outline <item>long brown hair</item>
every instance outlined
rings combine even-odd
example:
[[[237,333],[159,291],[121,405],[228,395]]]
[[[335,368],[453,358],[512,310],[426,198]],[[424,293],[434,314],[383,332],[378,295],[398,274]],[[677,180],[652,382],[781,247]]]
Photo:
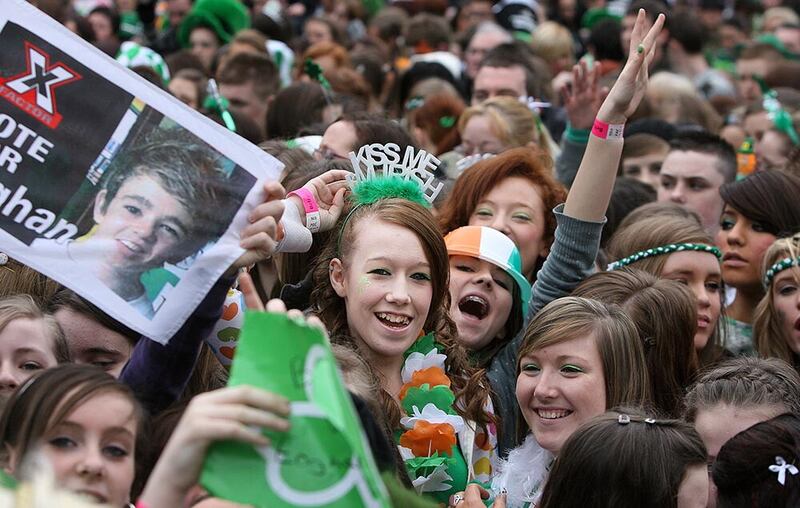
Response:
[[[657,247],[675,243],[694,243],[714,246],[714,241],[695,218],[682,218],[678,216],[650,216],[620,227],[610,241],[607,249],[609,261],[617,261],[638,252]],[[699,353],[700,365],[706,366],[714,363],[720,359],[723,352],[724,338],[723,334],[724,308],[721,301],[721,312],[713,333],[705,347]],[[660,277],[669,255],[658,255],[633,262],[629,266]],[[720,291],[720,300],[725,292]]]
[[[650,381],[654,407],[665,415],[674,418],[680,417],[684,393],[693,381],[698,368],[698,361],[693,342],[697,319],[697,313],[690,290],[685,286],[675,281],[663,280],[643,271],[626,268],[618,271],[597,273],[584,280],[571,295],[598,300],[604,303],[620,305],[632,319],[643,343]]]
[[[767,290],[765,295],[758,304],[753,318],[753,336],[755,347],[761,357],[766,358],[778,358],[797,367],[794,353],[789,347],[789,337],[782,323],[782,316],[774,304],[774,282]],[[764,255],[762,275],[775,263],[785,258],[797,259],[800,254],[800,233],[790,237],[776,240]],[[793,266],[790,270],[797,270]]]
[[[556,226],[555,216],[548,212],[566,199],[566,191],[562,184],[556,181],[552,173],[552,160],[540,150],[528,148],[515,148],[476,163],[460,175],[448,197],[439,209],[439,223],[443,233],[447,233],[460,227],[467,225],[479,202],[502,181],[511,177],[520,177],[530,181],[535,187],[545,206],[545,232],[544,237],[548,244],[552,243]]]
[[[346,267],[357,240],[355,231],[357,223],[381,220],[407,229],[413,232],[420,241],[430,266],[432,293],[430,309],[423,328],[424,332],[435,332],[436,340],[446,348],[447,366],[456,400],[455,408],[458,413],[484,427],[490,420],[483,408],[490,393],[484,371],[470,366],[465,349],[456,342],[457,332],[455,324],[449,316],[450,301],[449,288],[449,259],[444,240],[431,213],[420,205],[403,199],[392,198],[380,200],[372,204],[359,206],[343,217],[334,231],[342,231],[339,235],[332,235],[318,257],[313,273],[314,287],[310,300],[314,303],[313,311],[318,315],[330,332],[332,342],[357,347],[349,331],[345,300],[336,294],[330,280],[329,267],[332,260],[338,257]],[[401,410],[391,395],[381,389],[381,404],[390,426],[397,427],[401,416]]]

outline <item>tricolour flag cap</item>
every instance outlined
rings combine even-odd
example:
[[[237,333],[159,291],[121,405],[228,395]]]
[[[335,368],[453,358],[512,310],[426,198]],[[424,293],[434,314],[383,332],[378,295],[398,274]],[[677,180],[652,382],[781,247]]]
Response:
[[[529,302],[531,297],[531,285],[521,272],[521,256],[519,251],[512,240],[504,234],[492,228],[481,226],[465,226],[452,231],[445,237],[445,241],[449,255],[462,255],[477,258],[495,265],[506,271],[515,280],[521,299],[521,306],[523,317],[527,315]]]

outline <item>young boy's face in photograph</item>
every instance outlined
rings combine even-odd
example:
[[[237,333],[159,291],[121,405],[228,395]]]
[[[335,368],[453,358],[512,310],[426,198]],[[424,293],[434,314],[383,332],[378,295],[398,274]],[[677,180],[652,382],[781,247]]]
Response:
[[[144,174],[140,174],[130,177],[124,181],[111,201],[104,207],[107,191],[103,190],[97,196],[94,209],[94,220],[97,225],[91,241],[102,240],[107,242],[106,262],[119,267],[140,267],[144,270],[160,266],[167,260],[176,261],[176,256],[180,256],[189,237],[192,218],[188,210],[175,198],[164,189],[158,179]]]

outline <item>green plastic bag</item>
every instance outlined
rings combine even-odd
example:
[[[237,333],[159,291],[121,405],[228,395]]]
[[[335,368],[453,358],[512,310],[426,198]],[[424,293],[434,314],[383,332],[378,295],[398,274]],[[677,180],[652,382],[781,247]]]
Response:
[[[215,443],[209,450],[201,479],[202,485],[214,496],[240,503],[261,507],[311,506],[316,507],[362,507],[389,508],[390,504],[349,394],[345,389],[327,340],[319,330],[280,314],[247,312],[231,372],[229,386],[251,385],[283,395],[291,402],[290,431],[283,433],[271,431],[263,432],[271,439],[271,446],[258,448],[248,444],[230,441]]]

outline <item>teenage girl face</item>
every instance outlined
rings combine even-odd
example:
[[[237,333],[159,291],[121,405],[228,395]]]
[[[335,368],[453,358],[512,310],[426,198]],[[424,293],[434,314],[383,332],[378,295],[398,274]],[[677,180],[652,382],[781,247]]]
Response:
[[[789,341],[788,346],[793,353],[800,355],[800,270],[793,268],[778,273],[774,278],[770,289],[774,307],[778,318]]]
[[[62,422],[52,427],[42,438],[41,450],[52,466],[57,485],[94,501],[117,507],[124,506],[130,502],[130,491],[134,476],[134,457],[137,427],[137,422],[133,404],[125,397],[113,391],[106,391],[94,395],[74,408]]]
[[[520,360],[520,373],[517,380],[516,394],[523,416],[539,444],[553,454],[557,454],[565,442],[582,423],[606,411],[606,394],[602,362],[593,333],[535,350]]]
[[[725,205],[720,220],[720,229],[716,237],[716,243],[723,253],[722,272],[725,283],[737,288],[761,288],[761,267],[765,251],[776,239],[775,235],[767,232],[762,224],[752,221],[731,206]]]
[[[502,142],[498,136],[494,133],[491,122],[489,117],[485,115],[473,115],[467,122],[461,135],[462,139],[462,151],[464,156],[468,156],[482,154],[497,154],[511,147]]]
[[[22,383],[34,374],[42,370],[56,366],[57,362],[54,351],[54,340],[46,330],[42,321],[25,318],[17,318],[8,323],[0,332],[0,399],[5,399]]]
[[[721,298],[722,276],[719,262],[714,254],[703,252],[687,251],[673,253],[669,255],[662,270],[661,278],[676,281],[688,286],[696,298],[697,312],[697,329],[694,339],[694,346],[696,350],[702,350],[715,330],[721,312],[722,302]]]
[[[501,337],[512,308],[514,285],[513,279],[501,268],[491,263],[473,257],[461,256],[450,256],[450,288],[451,302],[450,315],[457,325],[459,342],[469,350],[479,350],[490,344],[496,338]]]
[[[507,235],[515,244],[520,251],[522,262],[522,271],[528,279],[532,278],[538,258],[546,256],[549,251],[549,241],[545,237],[545,214],[549,213],[540,195],[537,187],[528,179],[514,176],[502,180],[481,199],[470,218],[468,225],[491,227]]]
[[[344,262],[338,259],[331,260],[330,280],[337,295],[345,300],[348,324],[351,334],[361,347],[365,347],[370,360],[397,359],[412,345],[422,331],[429,312],[433,295],[430,264],[419,239],[411,230],[373,217],[360,219],[354,226],[354,245]]]

